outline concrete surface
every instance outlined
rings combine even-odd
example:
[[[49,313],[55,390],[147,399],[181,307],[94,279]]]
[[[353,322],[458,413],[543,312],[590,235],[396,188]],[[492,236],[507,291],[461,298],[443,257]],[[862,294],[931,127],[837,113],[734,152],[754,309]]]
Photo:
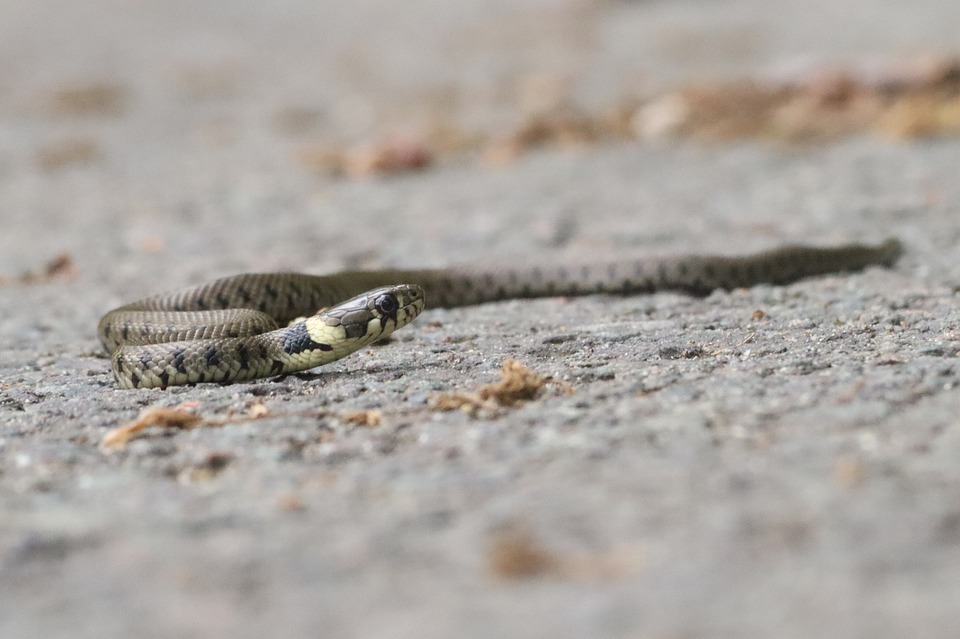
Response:
[[[515,94],[530,77],[561,76],[581,104],[610,104],[628,87],[644,90],[721,74],[768,73],[800,64],[957,52],[960,18],[951,2],[512,2],[124,2],[4,2],[0,33],[0,273],[13,278],[65,252],[75,266],[74,276],[0,285],[0,637],[810,637],[953,637],[960,622],[960,180],[960,140],[891,143],[866,137],[793,150],[758,144],[619,144],[534,153],[495,169],[466,156],[409,176],[349,180],[316,176],[295,161],[303,140],[352,142],[440,117],[470,129],[502,130],[522,117]],[[428,313],[392,341],[312,374],[246,384],[129,392],[116,389],[93,332],[102,311],[141,295],[241,271],[427,265],[540,256],[755,250],[787,241],[877,240],[902,236],[909,250],[897,268],[692,298],[670,293],[630,298],[551,299]],[[488,384],[509,356],[567,384],[518,409],[476,416],[432,411],[431,396]],[[103,435],[148,407],[187,403],[225,427],[156,431],[113,454],[97,448]],[[381,410],[378,426],[351,426],[351,411]],[[251,406],[263,404],[267,417],[244,422]]]

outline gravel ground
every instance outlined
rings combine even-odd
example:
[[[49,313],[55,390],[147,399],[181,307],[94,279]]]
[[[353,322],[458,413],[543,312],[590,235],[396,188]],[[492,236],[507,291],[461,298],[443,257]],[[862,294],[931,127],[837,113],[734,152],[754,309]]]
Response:
[[[620,143],[533,153],[496,168],[467,155],[408,176],[351,180],[316,176],[295,161],[302,139],[364,140],[365,132],[416,126],[435,107],[459,126],[496,131],[519,118],[511,92],[533,77],[560,75],[581,103],[610,104],[627,85],[647,89],[719,74],[768,73],[815,61],[955,51],[959,19],[950,2],[775,3],[754,1],[357,3],[338,11],[306,2],[99,2],[6,2],[0,34],[0,272],[9,277],[0,294],[0,637],[665,637],[954,637],[960,618],[960,295],[960,142],[853,139],[799,149],[758,144]],[[245,384],[148,391],[117,391],[93,332],[100,313],[132,298],[241,271],[435,266],[458,262],[704,251],[738,253],[790,242],[874,241],[901,236],[908,251],[897,267],[692,298],[677,294],[518,301],[427,313],[393,340],[311,374]],[[523,407],[474,414],[434,411],[432,397],[489,384],[509,357],[557,381]],[[100,450],[102,436],[148,407],[186,404],[221,427],[152,431],[118,452]],[[52,278],[16,279],[61,254],[73,265]],[[282,126],[292,114],[313,115],[294,135]],[[379,410],[380,424],[356,425],[353,416]]]

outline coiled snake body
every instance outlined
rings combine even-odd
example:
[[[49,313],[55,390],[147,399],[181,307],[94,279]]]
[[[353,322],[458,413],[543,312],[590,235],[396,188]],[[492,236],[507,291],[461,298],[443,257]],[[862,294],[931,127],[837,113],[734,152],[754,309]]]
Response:
[[[513,298],[600,294],[631,294],[673,289],[701,295],[718,288],[728,289],[765,283],[784,284],[806,277],[835,272],[860,270],[870,265],[892,265],[903,249],[898,239],[890,239],[878,245],[848,244],[830,248],[791,245],[760,253],[738,257],[693,255],[629,261],[483,269],[465,268],[426,270],[352,271],[323,276],[289,273],[235,275],[181,291],[149,297],[104,314],[97,330],[101,342],[112,358],[114,375],[121,386],[128,388],[153,387],[205,382],[232,382],[301,371],[334,361],[405,326],[419,315],[426,299],[436,307],[456,307]]]

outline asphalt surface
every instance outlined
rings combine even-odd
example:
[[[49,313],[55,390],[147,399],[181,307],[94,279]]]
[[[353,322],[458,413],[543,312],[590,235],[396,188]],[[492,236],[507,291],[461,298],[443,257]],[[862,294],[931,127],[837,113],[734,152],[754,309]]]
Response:
[[[643,91],[719,75],[770,74],[823,61],[877,60],[928,52],[957,54],[958,17],[952,3],[556,2],[359,3],[337,10],[307,2],[119,3],[6,2],[0,27],[0,328],[0,637],[761,637],[953,637],[960,622],[960,245],[960,141],[851,138],[804,148],[760,143],[620,142],[530,153],[495,167],[466,152],[414,174],[354,179],[318,175],[296,160],[305,142],[359,143],[393,131],[416,134],[432,117],[475,132],[505,130],[523,118],[523,96],[560,82],[584,108],[611,103],[628,88]],[[100,313],[139,296],[242,271],[438,266],[460,262],[693,252],[749,252],[788,242],[876,241],[901,236],[908,249],[897,267],[692,298],[679,294],[514,301],[455,310],[430,310],[392,341],[307,375],[242,384],[139,391],[118,391],[93,333]],[[435,397],[492,383],[508,357],[554,379],[539,398],[520,407],[469,414],[434,410]],[[184,430],[155,428],[117,452],[101,450],[103,436],[155,406],[184,407],[219,425]],[[356,424],[356,414],[380,416],[370,425]],[[47,277],[44,264],[66,255]]]

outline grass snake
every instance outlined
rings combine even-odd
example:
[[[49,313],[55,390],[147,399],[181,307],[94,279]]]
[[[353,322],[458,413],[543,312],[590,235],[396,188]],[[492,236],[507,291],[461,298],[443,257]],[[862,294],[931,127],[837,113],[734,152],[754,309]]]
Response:
[[[871,265],[892,265],[903,250],[898,240],[890,239],[878,245],[848,244],[828,248],[791,245],[744,256],[690,255],[630,260],[482,268],[467,267],[426,270],[384,270],[350,271],[321,276],[293,273],[241,274],[175,292],[152,296],[106,313],[99,322],[98,337],[112,359],[113,371],[120,386],[127,388],[161,387],[204,382],[233,382],[303,371],[336,360],[386,336],[417,318],[427,300],[434,307],[458,307],[506,299],[599,294],[634,294],[673,289],[703,296],[716,289],[747,287],[761,283],[784,284],[815,275],[862,269]]]

